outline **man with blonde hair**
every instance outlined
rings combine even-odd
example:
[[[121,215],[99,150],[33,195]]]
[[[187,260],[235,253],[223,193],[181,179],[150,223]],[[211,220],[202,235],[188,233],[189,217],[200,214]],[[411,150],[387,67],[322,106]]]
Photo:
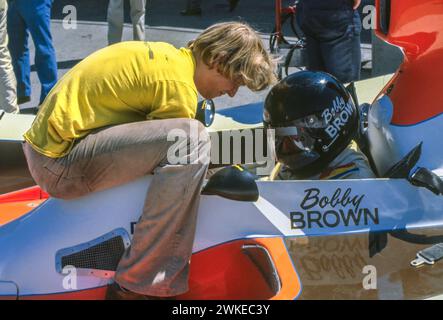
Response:
[[[245,23],[227,22],[214,25],[205,30],[186,48],[177,49],[168,43],[132,41],[114,45],[97,51],[78,64],[58,82],[43,104],[31,128],[25,135],[24,150],[32,176],[39,185],[53,197],[69,199],[122,184],[151,173],[153,177],[145,202],[141,217],[137,224],[130,249],[123,256],[116,271],[115,282],[108,290],[108,299],[144,299],[148,297],[169,297],[181,294],[188,290],[188,275],[201,187],[208,167],[210,142],[205,128],[195,119],[198,93],[208,99],[227,94],[233,97],[241,85],[255,91],[264,89],[275,80],[273,64],[256,32]],[[178,129],[185,133],[186,139],[179,145],[167,138],[170,131]],[[168,156],[178,152],[187,161],[176,163]]]

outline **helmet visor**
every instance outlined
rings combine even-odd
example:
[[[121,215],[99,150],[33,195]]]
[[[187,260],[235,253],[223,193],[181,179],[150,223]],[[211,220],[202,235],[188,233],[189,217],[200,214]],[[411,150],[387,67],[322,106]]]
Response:
[[[274,128],[275,132],[275,148],[278,160],[293,169],[296,170],[305,166],[317,160],[320,156],[316,150],[316,146],[317,138],[315,134],[319,132],[319,128],[322,132],[327,125],[323,119],[313,115],[300,119],[296,120],[286,125],[288,126]]]

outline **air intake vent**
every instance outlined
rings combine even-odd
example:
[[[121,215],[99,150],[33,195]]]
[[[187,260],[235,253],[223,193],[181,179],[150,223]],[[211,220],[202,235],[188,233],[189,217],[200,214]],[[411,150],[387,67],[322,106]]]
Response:
[[[89,242],[72,247],[59,250],[56,255],[56,267],[58,272],[62,271],[65,266],[72,266],[76,268],[100,270],[115,271],[120,260],[123,254],[130,243],[128,233],[123,229],[119,229],[93,240]]]

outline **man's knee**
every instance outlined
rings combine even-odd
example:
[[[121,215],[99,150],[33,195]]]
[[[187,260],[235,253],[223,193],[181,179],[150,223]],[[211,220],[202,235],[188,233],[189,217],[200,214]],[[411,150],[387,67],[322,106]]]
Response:
[[[168,135],[168,141],[173,141],[171,148],[173,150],[169,150],[168,155],[174,155],[179,154],[182,159],[187,158],[186,163],[197,163],[209,164],[210,156],[210,148],[211,142],[209,134],[203,124],[196,120],[192,119],[175,119],[170,122],[171,129]],[[181,159],[179,163],[182,163]]]
[[[199,136],[198,144],[199,154],[200,161],[206,165],[209,165],[211,152],[211,138],[205,126],[200,122],[196,120],[192,120],[198,124]]]
[[[194,119],[180,118],[178,119],[171,119],[170,124],[171,122],[171,129],[177,129],[184,132],[187,136],[192,138],[197,137],[201,137],[207,139],[205,140],[209,139],[209,135],[205,126],[199,121]]]
[[[210,144],[210,137],[208,132],[206,128],[200,121],[193,119],[182,119],[185,120],[180,123],[181,129],[185,131],[187,136],[189,137],[192,142],[194,142],[194,145],[198,145],[200,147],[204,145]]]

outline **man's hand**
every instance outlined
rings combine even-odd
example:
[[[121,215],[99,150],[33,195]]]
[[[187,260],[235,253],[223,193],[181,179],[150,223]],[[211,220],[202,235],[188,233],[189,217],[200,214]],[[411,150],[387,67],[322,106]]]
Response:
[[[354,9],[355,10],[360,6],[361,2],[361,0],[354,0],[353,10]]]

